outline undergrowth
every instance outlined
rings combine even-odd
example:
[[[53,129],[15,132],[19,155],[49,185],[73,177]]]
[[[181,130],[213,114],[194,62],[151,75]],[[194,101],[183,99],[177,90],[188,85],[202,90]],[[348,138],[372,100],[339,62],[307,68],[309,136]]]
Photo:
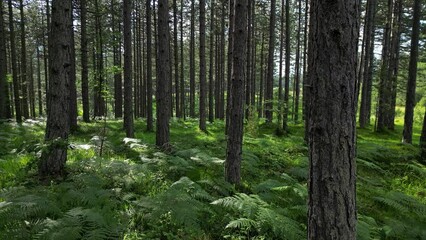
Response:
[[[124,138],[121,121],[108,121],[105,138],[102,143],[102,158],[100,154],[101,124],[81,124],[79,128],[70,138],[69,157],[67,167],[68,175],[65,181],[40,184],[36,176],[36,163],[42,147],[44,126],[42,121],[29,123],[24,126],[0,124],[0,239],[306,239],[307,207],[308,150],[303,141],[303,127],[297,124],[290,127],[289,135],[277,137],[274,133],[276,125],[254,125],[255,119],[250,119],[247,126],[249,133],[244,136],[242,171],[242,187],[237,189],[223,180],[223,168],[225,153],[224,123],[220,120],[208,125],[209,134],[198,131],[196,120],[181,121],[173,119],[171,141],[174,150],[169,154],[162,153],[154,145],[154,133],[138,131],[135,139]],[[426,217],[425,166],[417,162],[419,157],[417,147],[398,143],[398,134],[390,133],[386,136],[373,134],[370,129],[359,130],[357,167],[358,175],[357,187],[358,239],[426,239]],[[136,129],[145,129],[145,121],[136,121]]]

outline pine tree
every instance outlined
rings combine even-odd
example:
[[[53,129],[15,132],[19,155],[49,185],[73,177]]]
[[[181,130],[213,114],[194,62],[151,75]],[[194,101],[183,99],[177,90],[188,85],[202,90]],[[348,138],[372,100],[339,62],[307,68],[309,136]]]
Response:
[[[132,99],[132,45],[131,41],[132,37],[131,28],[132,27],[131,20],[131,14],[132,4],[131,0],[123,0],[123,15],[124,49],[124,128],[126,132],[126,136],[132,138],[134,137],[133,116]]]

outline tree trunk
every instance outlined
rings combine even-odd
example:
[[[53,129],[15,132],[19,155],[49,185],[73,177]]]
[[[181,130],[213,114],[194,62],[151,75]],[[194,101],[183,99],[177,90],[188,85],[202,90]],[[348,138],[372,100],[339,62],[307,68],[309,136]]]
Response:
[[[190,30],[190,79],[190,117],[195,118],[195,0],[191,0],[191,9]]]
[[[156,142],[157,146],[164,150],[170,150],[170,131],[169,127],[170,111],[170,83],[171,79],[169,79],[170,64],[169,47],[169,27],[168,22],[169,18],[168,13],[169,13],[168,0],[159,0],[158,15],[158,49],[157,53],[158,65],[156,97],[157,103],[157,119]]]
[[[355,85],[357,73],[357,45],[359,26],[359,1],[353,0],[338,0],[325,2],[311,1],[311,15],[309,41],[310,54],[308,68],[310,81],[312,85],[310,98],[309,143],[310,170],[308,185],[309,192],[308,239],[356,239],[356,214],[355,203],[356,199],[355,182],[355,136]]]
[[[285,84],[284,103],[283,124],[283,130],[286,134],[288,131],[288,125],[289,103],[289,97],[290,75],[290,56],[291,58],[290,48],[290,5],[289,1],[286,1],[285,9],[286,13],[286,34],[285,32],[286,38],[286,45],[285,49],[286,54],[285,61]]]
[[[28,82],[27,65],[27,61],[26,54],[27,56],[26,47],[26,35],[25,24],[24,9],[23,0],[20,0],[20,16],[21,20],[20,24],[21,36],[21,85],[22,97],[21,101],[22,111],[24,118],[28,119],[29,117],[28,93]]]
[[[180,11],[180,60],[181,58],[180,65],[180,72],[181,70],[180,79],[180,94],[181,99],[180,102],[181,106],[180,108],[182,112],[182,116],[185,121],[186,118],[186,110],[185,99],[186,93],[185,89],[184,62],[184,45],[183,40],[184,42],[183,31],[184,31],[183,24],[184,20],[183,19],[183,12],[184,0],[181,0]]]
[[[83,116],[83,122],[90,122],[89,90],[88,75],[89,74],[88,69],[88,51],[87,28],[87,0],[80,0],[81,14],[81,84],[82,94]]]
[[[285,7],[284,0],[282,0],[281,5],[281,17],[280,19],[281,23],[280,34],[280,38],[279,43],[280,41],[279,60],[279,75],[278,100],[278,129],[281,130],[282,126],[282,119],[283,89],[283,81],[282,75],[283,69],[282,65],[283,61],[284,41],[284,29],[285,31],[284,22],[284,17]]]
[[[121,71],[118,70],[121,68],[121,35],[120,22],[116,23],[115,17],[117,13],[115,5],[120,3],[116,3],[115,0],[112,0],[112,20],[113,42],[113,63],[115,67],[114,76],[114,112],[115,118],[121,118],[123,115],[123,109],[122,76]]]
[[[124,128],[126,132],[126,137],[133,138],[134,136],[133,118],[132,99],[132,45],[131,41],[132,37],[131,28],[132,27],[131,18],[132,4],[131,0],[123,0],[123,22],[124,44]]]
[[[206,95],[207,97],[206,90],[206,58],[205,54],[206,50],[205,44],[206,26],[206,16],[205,12],[206,4],[205,0],[200,0],[200,47],[199,51],[200,61],[200,87],[199,108],[199,112],[200,116],[199,125],[200,130],[205,132],[207,131],[206,124]]]
[[[17,65],[16,52],[15,39],[14,22],[13,15],[12,0],[8,0],[9,20],[9,30],[11,46],[11,57],[12,73],[13,83],[14,95],[15,113],[15,117],[17,122],[20,123],[22,122],[22,113],[21,108],[20,93],[20,89],[18,76]]]
[[[38,47],[36,47],[37,66],[37,83],[38,103],[38,108],[39,116],[40,118],[43,114],[43,106],[42,91],[41,72],[41,64],[40,55],[40,51]]]
[[[213,96],[214,92],[214,85],[213,78],[214,72],[213,68],[214,58],[213,59],[214,53],[214,35],[215,37],[214,28],[214,17],[215,13],[214,8],[215,8],[215,4],[214,0],[211,0],[211,4],[210,23],[210,46],[209,53],[210,51],[209,62],[209,114],[208,118],[210,123],[213,123],[214,119],[214,100]]]
[[[240,175],[242,151],[243,129],[244,107],[244,86],[245,76],[247,36],[247,0],[235,0],[234,30],[233,33],[233,50],[231,92],[230,102],[231,102],[229,127],[227,143],[227,148],[225,166],[225,180],[233,184],[239,185],[241,177]]]
[[[95,0],[95,29],[96,41],[95,53],[96,65],[95,69],[96,69],[95,74],[96,84],[94,90],[95,91],[94,96],[94,113],[95,117],[105,116],[106,112],[105,106],[104,91],[105,85],[104,80],[103,45],[103,41],[101,17],[101,10],[99,6],[99,0]]]
[[[294,90],[294,106],[293,104],[294,110],[293,112],[294,116],[294,122],[297,123],[299,119],[299,109],[300,89],[300,40],[301,34],[300,34],[302,30],[301,27],[301,12],[302,12],[301,8],[301,4],[302,4],[301,0],[298,0],[298,24],[296,40],[297,41],[295,67],[295,82],[293,92]]]
[[[3,16],[4,16],[3,0],[0,3],[0,92],[0,119],[6,119],[11,117],[10,101],[9,96],[9,89],[7,79],[7,66],[6,43],[6,35]]]
[[[233,55],[232,48],[233,37],[234,25],[234,0],[229,0],[229,20],[228,37],[227,68],[227,76],[226,80],[227,82],[226,111],[226,119],[225,134],[227,135],[228,128],[229,124],[230,102],[230,92],[232,68],[232,53]],[[224,62],[223,60],[222,63]]]
[[[73,27],[71,24],[70,30],[71,42],[70,63],[71,65],[69,83],[69,117],[70,131],[72,131],[76,130],[78,126],[77,119],[78,114],[77,101],[76,75],[76,65],[75,50],[74,31]],[[73,23],[73,16],[71,13],[71,23]]]
[[[251,59],[252,51],[253,50],[251,45],[252,37],[252,33],[253,29],[252,24],[252,10],[250,10],[254,7],[252,1],[248,1],[247,10],[247,16],[248,14],[247,23],[248,24],[247,31],[247,46],[246,50],[247,54],[246,60],[247,64],[246,69],[246,73],[245,104],[246,109],[245,114],[246,120],[247,118],[248,120],[251,113],[251,93],[252,81],[253,81],[251,73],[252,69],[252,63]]]
[[[67,158],[67,145],[69,129],[69,88],[68,90],[71,67],[71,31],[70,29],[72,25],[71,18],[72,9],[71,0],[52,0],[52,20],[51,29],[49,37],[49,66],[50,82],[48,98],[49,103],[49,107],[46,128],[45,141],[50,145],[44,153],[38,166],[38,172],[41,178],[52,176],[54,177],[63,176],[65,172],[64,168]]]
[[[265,113],[267,122],[272,123],[273,115],[273,91],[274,77],[273,73],[274,69],[274,60],[275,38],[275,22],[276,0],[271,0],[270,18],[269,25],[269,38],[268,61],[268,66],[266,82],[265,106]],[[288,34],[286,37],[288,38]]]
[[[263,102],[264,94],[263,96],[264,90],[264,50],[265,34],[263,31],[262,33],[261,47],[260,60],[260,73],[259,90],[258,109],[258,117],[261,118],[263,117]]]
[[[29,92],[29,96],[30,112],[30,116],[33,118],[37,117],[36,116],[35,109],[35,105],[34,80],[34,70],[33,63],[33,59],[31,56],[30,61],[30,65],[29,84],[28,88]]]
[[[173,0],[173,30],[174,52],[174,69],[175,91],[175,99],[176,113],[176,117],[181,118],[182,116],[181,106],[180,101],[181,99],[180,94],[180,88],[179,83],[180,85],[179,72],[179,61],[178,34],[178,20],[177,16],[178,12],[177,5],[177,0]]]
[[[403,138],[403,142],[410,144],[412,143],[412,134],[415,100],[416,81],[417,73],[417,68],[418,52],[419,42],[420,20],[420,16],[422,7],[421,4],[421,0],[415,0],[413,8],[414,13],[413,17],[413,21],[411,41],[410,57],[409,66],[409,72],[407,84],[406,98],[405,109],[404,123]]]
[[[147,44],[146,48],[147,54],[147,131],[151,132],[152,130],[153,132],[153,107],[152,94],[153,96],[152,89],[152,39],[151,14],[151,0],[146,0],[146,24]]]
[[[310,87],[308,74],[307,70],[308,56],[309,47],[308,44],[308,40],[309,32],[308,34],[309,17],[308,19],[309,13],[309,0],[305,0],[305,16],[304,37],[304,58],[303,69],[304,67],[303,74],[303,106],[304,128],[304,139],[305,143],[308,143],[309,139],[309,99]]]
[[[374,54],[374,40],[375,18],[376,0],[368,0],[367,5],[367,11],[365,23],[365,41],[363,67],[364,69],[362,77],[363,78],[362,85],[361,99],[359,119],[359,124],[361,128],[363,128],[370,123],[371,109],[372,77]]]

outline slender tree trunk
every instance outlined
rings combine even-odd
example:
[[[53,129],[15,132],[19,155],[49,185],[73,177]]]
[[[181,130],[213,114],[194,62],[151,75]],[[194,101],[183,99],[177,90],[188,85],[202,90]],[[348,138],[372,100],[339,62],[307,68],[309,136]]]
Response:
[[[285,21],[284,17],[285,7],[284,0],[282,0],[281,3],[281,16],[280,20],[281,24],[280,33],[280,37],[279,64],[279,77],[278,98],[278,129],[282,129],[282,114],[283,94],[283,81],[282,74],[283,66],[282,68],[283,61],[284,41],[284,33],[285,27],[284,26]]]
[[[168,22],[169,18],[168,13],[169,13],[168,0],[159,0],[158,15],[158,50],[157,54],[158,62],[159,63],[157,68],[158,74],[156,95],[157,105],[157,120],[156,141],[156,145],[164,150],[170,150],[170,131],[169,127],[170,111],[170,83],[171,79],[169,79],[170,64],[169,47],[169,27]]]
[[[88,73],[89,75],[88,68],[88,50],[87,27],[87,0],[80,0],[81,14],[81,84],[82,94],[83,116],[83,122],[90,122],[89,92]]]
[[[415,0],[413,8],[414,13],[413,16],[413,21],[411,41],[410,57],[409,66],[409,72],[407,86],[406,96],[405,111],[404,119],[403,142],[405,143],[412,144],[412,134],[415,100],[416,81],[417,73],[417,66],[419,41],[420,21],[421,10],[422,10],[421,0]]]
[[[178,20],[177,16],[178,12],[177,5],[177,0],[173,0],[173,29],[174,51],[174,69],[175,91],[175,99],[176,113],[176,117],[181,118],[182,116],[181,105],[180,101],[181,99],[180,94],[183,94],[180,92],[180,88],[179,83],[180,85],[179,73],[180,69],[179,68],[179,61],[178,34]]]
[[[70,50],[70,64],[71,64],[69,80],[69,117],[70,131],[72,131],[76,130],[78,126],[77,119],[78,114],[77,101],[76,75],[76,66],[75,49],[74,32],[73,25],[71,25],[69,31],[70,31],[71,41]],[[71,12],[71,24],[73,23],[73,15]]]
[[[268,67],[266,83],[265,106],[265,113],[267,122],[272,123],[273,117],[273,91],[274,77],[273,73],[274,69],[274,60],[275,38],[275,22],[276,0],[271,0],[270,20],[269,23],[269,38],[268,61]],[[286,37],[288,38],[288,34]]]
[[[37,117],[36,116],[35,109],[35,105],[34,80],[34,74],[33,59],[34,58],[30,57],[30,67],[29,84],[29,88],[28,86],[29,94],[30,113],[30,116],[33,118]]]
[[[114,110],[115,118],[121,118],[123,115],[123,104],[122,81],[122,76],[121,71],[117,70],[121,68],[121,34],[120,23],[116,23],[116,17],[115,19],[117,13],[116,9],[116,5],[120,4],[112,0],[112,3],[111,3],[113,11],[112,12],[112,20],[113,42],[113,65],[117,68],[114,72],[114,102],[115,106]]]
[[[263,105],[264,81],[264,47],[265,35],[263,31],[262,33],[261,47],[260,60],[260,75],[259,90],[258,109],[258,117],[261,118],[263,117]]]
[[[213,123],[214,119],[214,100],[213,96],[214,92],[214,85],[213,78],[214,72],[213,68],[214,58],[213,59],[214,53],[214,35],[215,37],[214,28],[214,17],[215,13],[214,8],[215,8],[215,4],[214,0],[211,0],[211,4],[210,23],[210,36],[209,63],[209,114],[208,118],[210,123]]]
[[[229,16],[226,11],[226,3],[222,4],[222,11],[220,39],[220,46],[219,51],[220,49],[219,76],[219,80],[220,78],[219,85],[219,119],[224,120],[225,116],[225,84],[227,89],[228,88],[227,81],[228,83],[225,73],[225,66],[226,62],[225,53],[225,20],[227,16]]]
[[[232,44],[233,40],[234,22],[234,0],[229,0],[229,27],[228,42],[227,63],[227,76],[226,81],[227,81],[226,110],[226,121],[225,134],[227,134],[229,123],[230,103],[230,88],[231,84],[232,64],[232,53],[233,55],[232,49],[233,51]]]
[[[20,123],[22,122],[22,113],[21,108],[20,93],[20,89],[18,76],[17,65],[16,52],[15,39],[14,22],[13,15],[12,0],[8,0],[9,20],[9,30],[11,46],[11,57],[12,73],[13,83],[14,95],[15,113],[15,117],[17,122]]]
[[[39,47],[36,47],[37,66],[37,83],[38,89],[37,87],[38,99],[38,110],[39,116],[40,118],[43,114],[43,107],[42,90],[41,71],[41,67],[40,52]]]
[[[51,24],[50,15],[50,8],[49,1],[51,0],[46,0],[46,24],[47,28],[46,32],[42,35],[44,36],[43,41],[43,50],[44,60],[45,80],[45,85],[46,105],[46,113],[48,112],[49,106],[48,96],[49,92],[48,90],[49,86],[49,64],[48,57],[49,59],[48,52],[48,37],[50,33],[51,27],[50,29]]]
[[[7,79],[7,66],[6,43],[6,35],[4,23],[3,1],[0,1],[0,92],[0,119],[6,119],[11,117],[10,101],[9,96],[9,89]]]
[[[123,16],[124,50],[124,128],[126,132],[126,136],[132,138],[134,137],[133,117],[132,100],[132,45],[131,41],[132,37],[131,29],[132,25],[131,20],[132,4],[131,0],[123,0]]]
[[[200,47],[199,51],[200,61],[200,87],[199,108],[199,112],[200,116],[199,125],[200,130],[207,132],[206,123],[206,95],[207,97],[206,90],[206,58],[205,54],[206,50],[205,42],[206,28],[206,4],[205,0],[200,0]]]
[[[181,96],[180,94],[181,99],[180,102],[181,106],[180,108],[182,112],[182,116],[185,121],[186,118],[186,111],[185,98],[186,94],[185,87],[184,65],[184,45],[183,40],[184,42],[183,33],[184,30],[183,25],[183,12],[184,0],[181,0],[180,11],[180,60],[180,72],[181,70],[180,79],[180,90]]]
[[[21,97],[22,97],[21,101],[22,111],[24,118],[28,119],[29,117],[28,93],[28,82],[27,65],[27,61],[26,54],[27,56],[26,47],[26,35],[25,24],[24,9],[23,0],[20,0],[20,16],[21,20],[20,24],[21,36],[21,89],[22,93]]]
[[[95,24],[96,46],[95,50],[96,60],[96,85],[94,89],[95,92],[94,97],[94,112],[95,116],[103,116],[106,114],[104,94],[105,83],[104,82],[104,70],[103,47],[103,42],[101,18],[101,10],[99,6],[99,0],[95,0]]]
[[[373,63],[374,57],[374,33],[376,0],[368,0],[367,5],[367,11],[365,23],[365,44],[363,66],[364,69],[362,78],[363,78],[361,97],[360,111],[359,118],[359,124],[361,128],[363,128],[370,123],[371,109],[371,95]]]
[[[243,131],[244,105],[244,87],[246,62],[247,30],[247,0],[235,0],[235,10],[233,38],[233,59],[231,89],[231,95],[230,99],[231,103],[230,119],[228,132],[227,147],[225,166],[225,180],[233,184],[239,185],[241,177],[240,171],[241,166]]]
[[[399,57],[401,32],[402,18],[402,0],[395,0],[394,9],[394,18],[392,35],[391,50],[391,61],[389,70],[390,72],[390,78],[392,87],[391,88],[390,111],[388,115],[387,126],[389,130],[394,130],[395,128],[396,101],[397,93],[397,89],[398,85],[397,84],[399,68]]]
[[[195,118],[195,0],[191,0],[191,6],[190,33],[190,117]]]
[[[294,115],[294,119],[295,123],[297,123],[299,119],[299,109],[300,89],[300,43],[302,27],[301,26],[301,19],[302,13],[301,4],[302,4],[301,0],[299,0],[298,3],[298,29],[296,38],[297,44],[296,52],[295,73],[295,87],[293,90],[295,94],[294,101],[294,112],[293,110]]]
[[[246,73],[245,104],[245,109],[246,107],[245,116],[247,120],[251,114],[251,90],[253,78],[251,73],[252,69],[252,63],[251,59],[252,51],[253,50],[251,45],[252,39],[252,33],[253,29],[252,22],[252,10],[250,10],[254,7],[252,1],[248,1],[247,10],[247,14],[248,16],[247,21],[248,25],[247,30],[247,51],[246,49],[247,55],[246,60],[247,64],[246,69]]]
[[[307,70],[308,66],[308,53],[309,49],[308,42],[309,33],[308,30],[308,26],[310,23],[308,16],[309,16],[309,5],[310,1],[306,0],[305,3],[305,16],[304,37],[304,61],[303,82],[303,106],[304,128],[304,139],[305,143],[308,143],[309,139],[309,100],[310,86],[308,74]]]
[[[309,77],[312,84],[312,94],[310,98],[309,146],[310,168],[308,187],[309,192],[308,233],[308,239],[336,239],[345,240],[356,239],[356,214],[355,203],[356,199],[355,142],[356,133],[355,112],[355,85],[357,74],[357,58],[359,22],[359,0],[338,0],[325,2],[311,1],[311,24],[309,39],[310,43],[309,72]]]
[[[65,171],[64,169],[67,158],[67,145],[69,129],[69,88],[68,90],[71,67],[71,29],[72,24],[71,19],[72,7],[71,0],[52,0],[52,26],[49,37],[49,66],[50,82],[48,98],[49,103],[49,107],[46,128],[45,140],[50,146],[43,154],[41,160],[38,165],[38,173],[42,178],[51,176],[55,177],[64,175]]]
[[[291,56],[290,49],[290,5],[289,1],[286,1],[285,9],[286,13],[286,34],[285,32],[286,38],[286,43],[285,50],[286,54],[285,61],[285,84],[284,103],[283,124],[283,130],[286,134],[288,131],[288,125],[289,103],[289,96],[290,74],[290,54]]]
[[[152,45],[152,38],[151,34],[152,30],[151,21],[151,0],[146,0],[146,24],[147,44],[146,48],[147,54],[147,131],[151,132],[152,130],[153,132],[153,107],[152,94],[153,96],[152,89]]]

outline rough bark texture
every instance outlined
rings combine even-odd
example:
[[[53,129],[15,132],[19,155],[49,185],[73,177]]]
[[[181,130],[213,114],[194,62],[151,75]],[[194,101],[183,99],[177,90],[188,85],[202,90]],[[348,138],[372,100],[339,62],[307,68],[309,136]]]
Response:
[[[308,239],[340,240],[356,238],[356,215],[355,204],[356,198],[355,181],[355,86],[357,71],[357,45],[359,26],[358,22],[359,14],[359,0],[337,0],[335,1],[311,1],[311,28],[310,38],[309,77],[312,84],[310,100],[309,141],[310,169],[308,186],[309,192]]]
[[[285,11],[285,7],[284,0],[282,0],[281,3],[281,18],[280,16],[281,23],[280,34],[280,38],[279,43],[280,41],[279,56],[279,78],[278,99],[278,118],[277,116],[278,122],[278,128],[281,129],[282,125],[282,113],[283,93],[283,76],[282,78],[283,67],[282,62],[283,64],[284,38],[284,33],[285,27],[284,23],[285,17],[284,15]]]
[[[247,0],[235,0],[234,30],[233,33],[233,50],[231,92],[230,102],[231,104],[230,113],[230,118],[227,143],[227,149],[225,165],[225,178],[227,182],[239,185],[241,177],[240,175],[242,151],[243,129],[244,107],[244,91],[245,71],[246,61],[247,21]]]
[[[210,23],[210,40],[209,47],[210,45],[209,53],[210,51],[209,62],[209,110],[209,114],[208,119],[211,124],[214,120],[214,102],[213,98],[214,92],[213,94],[214,89],[213,76],[214,72],[213,67],[214,57],[213,59],[214,53],[214,35],[215,37],[214,30],[214,17],[215,13],[214,8],[214,0],[211,0],[211,4]]]
[[[374,50],[374,31],[376,0],[368,0],[367,5],[367,11],[364,30],[365,37],[364,58],[363,63],[362,86],[361,99],[359,119],[359,124],[361,128],[363,128],[370,123],[371,109],[372,75],[373,68]]]
[[[180,60],[181,58],[180,65],[180,90],[181,96],[180,94],[181,99],[180,102],[181,106],[180,108],[182,112],[182,116],[185,121],[186,117],[186,104],[185,106],[186,98],[185,86],[184,65],[184,40],[183,33],[184,29],[183,10],[184,2],[183,0],[181,1],[180,10]]]
[[[169,122],[170,116],[170,83],[171,79],[169,79],[170,63],[169,38],[168,13],[169,9],[168,4],[168,0],[159,0],[158,15],[158,49],[157,56],[158,60],[157,75],[157,87],[156,91],[157,111],[156,145],[164,150],[169,150],[170,146],[169,140],[170,136]]]
[[[15,115],[16,121],[21,124],[22,120],[21,104],[20,97],[20,89],[18,76],[17,65],[16,52],[16,48],[15,44],[10,44],[11,52],[11,61],[12,69],[13,87],[14,95]],[[8,0],[9,22],[9,27],[10,41],[11,43],[15,43],[15,36],[13,15],[12,0]]]
[[[41,73],[41,67],[40,52],[39,48],[36,48],[37,66],[37,83],[38,89],[37,87],[38,103],[38,108],[39,116],[41,117],[43,114],[43,105],[42,92]]]
[[[284,102],[283,125],[283,130],[285,133],[288,132],[288,126],[289,104],[289,97],[290,75],[290,26],[290,5],[289,1],[286,1],[285,9],[286,13],[286,18],[285,16],[286,22],[286,29],[285,36],[286,40],[285,51],[286,52],[285,59],[285,83]]]
[[[7,76],[7,67],[6,62],[7,64],[6,45],[6,35],[3,16],[4,16],[3,0],[0,3],[0,92],[0,119],[5,119],[11,117],[11,113],[9,95],[9,89],[6,76]]]
[[[153,96],[152,89],[152,38],[151,34],[152,30],[151,25],[151,0],[147,0],[146,3],[146,28],[147,34],[147,69],[147,131],[153,131],[153,113],[152,106],[153,108],[152,94]]]
[[[74,30],[72,24],[71,27],[70,31],[71,41],[71,50],[70,63],[71,65],[69,83],[69,119],[70,131],[72,131],[76,130],[78,126],[77,119],[78,114],[77,101],[77,97],[76,76],[76,56],[75,51]],[[73,18],[71,13],[71,23],[73,23]]]
[[[206,51],[205,41],[206,29],[206,16],[205,12],[206,4],[205,0],[200,0],[200,47],[199,51],[200,61],[200,87],[199,110],[200,117],[199,122],[199,128],[203,131],[207,131],[206,126],[206,96],[207,98],[206,89]]]
[[[260,58],[260,72],[259,89],[258,108],[258,117],[261,118],[263,117],[263,110],[264,84],[264,47],[265,35],[266,34],[262,33],[261,47]]]
[[[48,115],[47,119],[45,140],[49,145],[42,157],[39,163],[38,168],[39,175],[42,177],[52,176],[56,177],[64,174],[64,169],[67,158],[67,144],[69,129],[69,117],[68,113],[69,107],[69,79],[71,68],[71,33],[70,29],[72,25],[71,18],[72,9],[71,4],[71,0],[52,0],[52,18],[51,31],[49,37],[49,73],[50,75],[48,100],[49,104]]]
[[[307,70],[308,60],[308,55],[309,57],[308,51],[310,50],[310,46],[308,46],[308,40],[309,34],[308,29],[308,25],[310,25],[310,18],[308,18],[309,14],[309,0],[306,0],[305,5],[305,17],[304,38],[304,59],[303,86],[303,106],[304,128],[304,140],[307,144],[309,140],[309,102],[310,86],[308,74]]]
[[[273,74],[275,62],[274,64],[275,35],[275,10],[276,0],[271,0],[270,18],[269,25],[269,40],[268,59],[268,63],[266,83],[265,106],[265,114],[267,122],[272,123],[273,115],[273,88],[274,78]],[[285,37],[288,38],[288,36]]]
[[[234,0],[229,0],[229,26],[228,30],[229,32],[228,36],[227,67],[227,76],[226,80],[227,82],[226,111],[226,119],[225,134],[227,134],[229,124],[230,102],[230,98],[231,94],[229,94],[230,92],[230,86],[232,70],[232,58],[233,50],[232,46],[233,38],[233,34],[232,34],[234,27]],[[223,60],[222,63],[223,65]]]
[[[26,43],[25,18],[24,15],[24,7],[23,0],[20,0],[20,16],[21,20],[20,24],[21,36],[21,69],[21,88],[22,94],[21,99],[22,113],[24,117],[24,118],[28,119],[29,117],[28,93],[28,86],[27,61],[26,54],[27,56]]]
[[[416,81],[417,73],[417,64],[418,56],[419,38],[420,24],[421,4],[421,0],[415,0],[413,8],[414,13],[413,17],[413,21],[411,41],[410,57],[409,66],[409,72],[407,84],[406,98],[405,109],[404,123],[403,138],[402,142],[412,144],[412,134],[415,100]]]
[[[180,94],[184,94],[180,92],[179,66],[179,56],[178,51],[179,53],[178,42],[178,20],[177,16],[178,12],[177,7],[177,0],[173,0],[173,32],[174,54],[174,70],[175,92],[175,99],[176,113],[176,117],[181,118],[182,116],[181,106],[180,101],[181,99]]]
[[[126,136],[132,138],[134,137],[133,116],[132,99],[132,45],[131,41],[132,37],[131,28],[132,25],[131,20],[131,11],[132,7],[131,0],[123,0],[123,12],[124,46],[124,127],[126,132]]]
[[[301,4],[302,4],[301,0],[298,0],[298,27],[296,39],[297,43],[296,52],[295,74],[294,87],[293,91],[294,93],[294,105],[293,103],[294,111],[293,109],[294,119],[295,123],[297,123],[299,119],[299,109],[300,89],[300,44],[301,30],[302,32],[301,25],[301,12],[302,12],[301,8]]]

